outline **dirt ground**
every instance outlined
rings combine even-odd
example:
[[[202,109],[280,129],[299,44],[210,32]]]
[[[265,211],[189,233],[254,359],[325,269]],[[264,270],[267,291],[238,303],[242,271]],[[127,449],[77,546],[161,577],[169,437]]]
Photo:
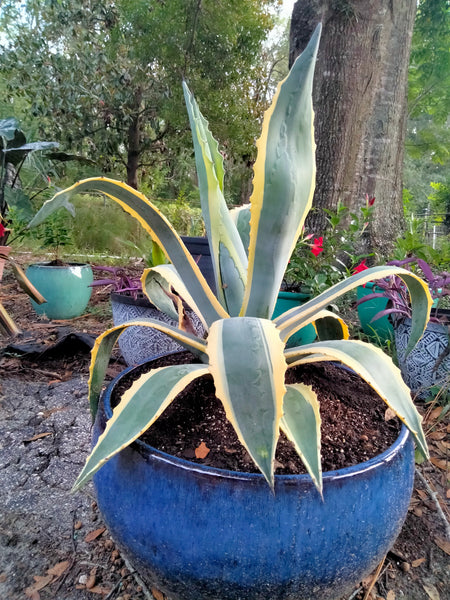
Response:
[[[36,316],[28,300],[7,271],[0,285],[0,299],[25,333],[15,340],[0,339],[0,598],[6,600],[83,600],[99,598],[109,600],[165,600],[161,593],[145,585],[124,556],[120,555],[103,524],[90,486],[77,495],[70,494],[70,489],[89,451],[90,439],[90,417],[86,398],[90,342],[112,322],[107,293],[96,288],[85,315],[65,322],[50,322]],[[431,454],[431,461],[418,466],[414,492],[406,522],[396,543],[378,569],[343,600],[441,600],[450,599],[449,582],[450,526],[448,471],[450,424],[442,418],[440,406],[422,407]],[[125,367],[118,353],[110,363],[109,376],[113,377]]]

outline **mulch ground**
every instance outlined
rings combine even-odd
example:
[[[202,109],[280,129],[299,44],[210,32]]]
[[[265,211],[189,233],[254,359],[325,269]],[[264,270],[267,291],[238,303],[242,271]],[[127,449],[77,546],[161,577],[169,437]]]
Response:
[[[96,287],[85,315],[69,321],[51,322],[36,316],[28,300],[6,269],[4,281],[0,283],[0,299],[24,333],[17,339],[0,338],[0,507],[0,597],[6,600],[33,599],[83,600],[99,598],[114,600],[165,599],[161,593],[148,587],[114,545],[97,510],[92,488],[75,495],[70,494],[70,489],[89,451],[90,422],[86,397],[90,341],[112,324],[108,292]],[[396,543],[379,569],[359,585],[345,600],[400,600],[444,600],[449,597],[448,557],[450,553],[448,491],[449,424],[438,405],[422,406],[431,457],[431,461],[418,466],[414,492],[406,522]],[[108,375],[111,379],[125,367],[117,351],[110,363]]]

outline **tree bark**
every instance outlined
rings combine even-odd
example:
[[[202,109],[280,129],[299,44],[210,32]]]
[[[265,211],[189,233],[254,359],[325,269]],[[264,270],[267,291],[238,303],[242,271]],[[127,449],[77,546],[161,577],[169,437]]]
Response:
[[[315,122],[317,149],[317,182],[314,207],[335,209],[339,201],[354,211],[364,204],[366,194],[376,198],[369,242],[372,248],[387,253],[392,247],[403,225],[402,178],[403,152],[406,129],[406,99],[408,64],[417,0],[297,0],[293,10],[290,35],[290,65],[304,48],[315,26],[321,20],[323,29],[315,76],[314,92]],[[312,211],[307,226],[317,234],[326,227],[323,211]]]

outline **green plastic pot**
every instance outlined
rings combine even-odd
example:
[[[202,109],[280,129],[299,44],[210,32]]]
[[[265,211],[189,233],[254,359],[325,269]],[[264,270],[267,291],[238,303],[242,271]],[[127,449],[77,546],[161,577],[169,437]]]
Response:
[[[386,315],[375,321],[371,322],[372,318],[379,312],[387,308],[388,298],[376,298],[360,304],[357,308],[358,314],[361,326],[365,334],[373,338],[376,338],[382,341],[393,339],[393,326]],[[370,294],[377,293],[381,293],[383,290],[370,281],[365,287],[361,286],[357,286],[357,299],[359,300]]]
[[[52,265],[48,262],[31,264],[25,273],[31,282],[46,299],[46,303],[39,305],[31,299],[31,304],[38,315],[44,315],[50,319],[70,319],[81,315],[85,310],[91,296],[92,290],[89,286],[93,281],[93,274],[90,265],[78,263],[69,263],[63,266]]]
[[[291,309],[303,304],[309,300],[311,300],[309,294],[289,292],[279,292],[272,318],[276,317]],[[291,348],[296,346],[305,345],[314,342],[317,336],[316,331],[313,325],[309,324],[301,329],[290,337],[285,347]]]

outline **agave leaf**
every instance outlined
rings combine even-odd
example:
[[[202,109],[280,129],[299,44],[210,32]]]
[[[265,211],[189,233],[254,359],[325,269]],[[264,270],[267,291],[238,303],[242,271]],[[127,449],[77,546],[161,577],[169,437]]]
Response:
[[[250,240],[250,222],[251,210],[250,212],[251,204],[244,204],[244,205],[237,207],[230,210],[230,214],[236,226],[246,252],[248,255],[248,251]]]
[[[203,217],[210,246],[216,282],[217,295],[222,304],[232,316],[238,314],[242,303],[246,279],[247,263],[247,257],[241,240],[230,214],[223,195],[223,159],[218,149],[218,144],[209,131],[208,123],[201,113],[195,100],[184,81],[183,88],[193,137],[198,178]]]
[[[321,435],[321,421],[317,396],[310,386],[302,384],[287,385],[287,390],[284,398],[283,407],[284,414],[281,420],[281,428],[294,445],[317,489],[322,495],[322,477],[320,445]]]
[[[2,303],[0,301],[0,332],[2,332],[8,336],[15,336],[21,333],[21,330],[17,326],[14,321],[8,313]]]
[[[345,340],[349,338],[349,330],[347,325],[341,317],[330,311],[326,310],[322,310],[316,316],[314,324],[318,337],[320,341],[329,340],[336,340],[343,339]]]
[[[269,483],[273,488],[273,465],[282,412],[283,398],[285,391],[284,378],[286,366],[283,356],[283,344],[272,321],[249,317],[225,319],[212,324],[208,340],[208,350],[210,371],[213,376],[217,396],[224,405],[227,417],[233,426],[241,442]]]
[[[152,303],[160,310],[175,319],[179,318],[170,299],[164,291],[170,292],[172,287],[175,291],[199,317],[205,329],[208,330],[206,321],[194,299],[190,294],[179,274],[173,265],[160,265],[145,270],[141,278],[142,288]]]
[[[149,327],[167,334],[179,343],[195,354],[206,360],[206,343],[201,339],[191,334],[178,329],[155,319],[142,319],[138,321],[129,321],[106,331],[97,338],[91,353],[90,375],[89,382],[89,401],[92,418],[94,419],[97,411],[98,401],[103,385],[105,376],[112,350],[118,338],[128,327],[135,326]]]
[[[269,318],[272,314],[287,265],[312,203],[315,181],[315,147],[313,126],[312,87],[315,62],[319,41],[321,28],[319,24],[307,47],[297,59],[286,79],[280,83],[271,106],[265,114],[261,136],[257,143],[258,153],[254,168],[253,191],[251,198],[251,221],[248,276],[247,285],[241,315]]]
[[[181,239],[161,212],[143,195],[124,183],[105,178],[92,178],[81,181],[57,194],[51,199],[45,202],[28,226],[33,227],[41,223],[53,212],[62,206],[66,206],[72,196],[78,193],[87,191],[103,193],[116,202],[128,213],[139,221],[141,225],[163,249],[165,254],[182,276],[186,286],[193,298],[194,296],[208,325],[218,318],[226,318],[228,315],[209,287],[200,270]]]
[[[410,391],[403,380],[400,371],[388,356],[379,348],[361,341],[351,340],[332,340],[307,345],[285,351],[285,358],[290,367],[311,362],[317,362],[321,360],[333,360],[341,362],[349,367],[364,379],[377,393],[396,414],[412,433],[423,456],[428,457],[428,451],[425,436],[421,425],[422,419],[411,400]]]
[[[360,285],[392,275],[397,275],[403,280],[408,289],[410,295],[413,314],[412,330],[407,349],[407,354],[412,350],[422,335],[428,322],[432,303],[432,298],[427,285],[416,275],[398,267],[386,266],[378,266],[366,270],[336,284],[315,298],[298,307],[285,312],[274,320],[281,333],[282,337],[287,339],[292,333],[306,324],[315,320],[316,313],[335,301],[339,297]]]
[[[112,418],[108,420],[105,430],[99,438],[74,486],[73,491],[81,488],[105,462],[139,437],[162,413],[177,395],[193,380],[208,373],[208,369],[204,365],[188,364],[165,367],[153,370],[142,376],[125,392],[119,405],[114,409]]]

